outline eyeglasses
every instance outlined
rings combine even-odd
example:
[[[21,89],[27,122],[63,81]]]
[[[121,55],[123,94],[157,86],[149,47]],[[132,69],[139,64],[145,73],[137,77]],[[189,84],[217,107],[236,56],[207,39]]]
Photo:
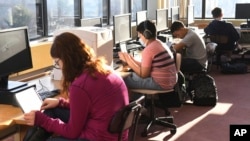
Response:
[[[58,60],[54,60],[54,66],[52,66],[56,69],[60,69],[59,64],[60,59],[56,59]]]

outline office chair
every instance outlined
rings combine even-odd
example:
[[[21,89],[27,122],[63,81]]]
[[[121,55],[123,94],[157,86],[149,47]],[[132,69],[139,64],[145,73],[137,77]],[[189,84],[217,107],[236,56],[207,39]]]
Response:
[[[221,55],[225,54],[228,56],[226,57],[231,57],[231,55],[233,51],[234,50],[224,50],[219,48],[222,46],[227,46],[229,39],[229,37],[225,35],[208,35],[208,37],[212,43],[213,42],[217,44],[214,54],[216,59],[216,61],[215,59],[217,66],[218,69],[220,64],[221,66]]]
[[[179,80],[184,80],[179,78],[177,83],[173,89],[169,90],[159,90],[141,89],[130,89],[131,92],[140,93],[150,97],[150,112],[149,121],[147,125],[141,135],[145,137],[146,136],[148,135],[149,128],[154,124],[160,125],[165,127],[170,128],[170,133],[175,135],[177,126],[173,123],[173,116],[172,116],[167,112],[165,111],[167,115],[163,117],[156,117],[155,114],[155,96],[159,96],[159,95],[163,96],[164,95],[168,95],[172,94],[177,95],[178,99],[175,104],[178,103],[180,103],[180,97],[182,97],[180,85],[180,81]],[[179,73],[177,74],[181,73],[180,70],[181,56],[178,52],[175,56],[176,56],[175,62],[176,60],[176,66]],[[177,104],[178,108],[181,104]],[[170,102],[173,99],[169,99]],[[186,81],[182,81],[184,82]],[[159,99],[161,99],[160,97]],[[164,102],[166,102],[165,100]]]
[[[212,68],[214,58],[215,54],[215,50],[217,46],[217,44],[212,42],[210,42],[210,38],[208,43],[206,43],[207,58],[208,61],[207,72],[210,72]]]
[[[127,130],[129,130],[129,141],[135,141],[136,132],[139,119],[141,115],[142,109],[143,109],[142,104],[144,102],[145,98],[145,96],[141,96],[141,97],[134,101],[130,102],[130,104],[124,107],[117,112],[112,119],[109,125],[109,127],[108,129],[110,133],[118,134],[118,141],[122,141],[123,133]]]

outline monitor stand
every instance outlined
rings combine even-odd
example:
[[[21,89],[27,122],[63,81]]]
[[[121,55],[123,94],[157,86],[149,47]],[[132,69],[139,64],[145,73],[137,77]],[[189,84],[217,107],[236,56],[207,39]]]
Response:
[[[17,89],[21,87],[26,86],[27,84],[26,82],[12,81],[11,82],[8,78],[10,77],[8,75],[0,77],[0,91],[11,91],[15,89]]]
[[[1,77],[0,82],[0,104],[8,104],[16,106],[18,106],[18,104],[15,98],[15,92],[19,91],[27,86],[28,86],[26,82],[10,81],[8,80],[8,76],[4,76],[6,77]]]

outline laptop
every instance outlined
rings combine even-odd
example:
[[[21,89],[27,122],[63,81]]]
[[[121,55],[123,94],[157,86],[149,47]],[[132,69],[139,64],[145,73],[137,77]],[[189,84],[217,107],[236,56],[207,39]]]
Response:
[[[36,92],[35,87],[26,87],[28,88],[19,91],[15,93],[15,97],[19,105],[24,113],[27,113],[31,111],[32,110],[40,110],[42,103],[43,102],[38,93]]]

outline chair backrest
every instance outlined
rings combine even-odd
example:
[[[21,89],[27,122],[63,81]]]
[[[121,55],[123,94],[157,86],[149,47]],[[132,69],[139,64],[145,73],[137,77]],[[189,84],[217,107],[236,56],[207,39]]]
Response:
[[[132,102],[130,102],[130,104],[124,107],[117,112],[112,119],[109,125],[108,131],[111,133],[118,134],[118,141],[122,141],[123,132],[128,129],[129,129],[130,134],[129,139],[129,141],[134,141],[135,139],[136,131],[138,123],[138,121],[141,115],[142,109],[142,103],[144,102],[145,98],[145,96],[141,96],[140,98]]]
[[[229,37],[225,35],[211,35],[207,36],[210,38],[210,41],[218,44],[227,44],[229,39]]]
[[[180,69],[181,63],[181,54],[179,53],[174,53],[174,57],[176,65],[176,66],[178,73],[178,79],[176,85],[174,87],[174,91],[170,93],[166,94],[159,94],[159,98],[162,103],[164,103],[161,105],[168,108],[175,107],[179,107],[181,106],[183,102],[183,98],[186,92],[185,79],[184,75],[183,74]]]

